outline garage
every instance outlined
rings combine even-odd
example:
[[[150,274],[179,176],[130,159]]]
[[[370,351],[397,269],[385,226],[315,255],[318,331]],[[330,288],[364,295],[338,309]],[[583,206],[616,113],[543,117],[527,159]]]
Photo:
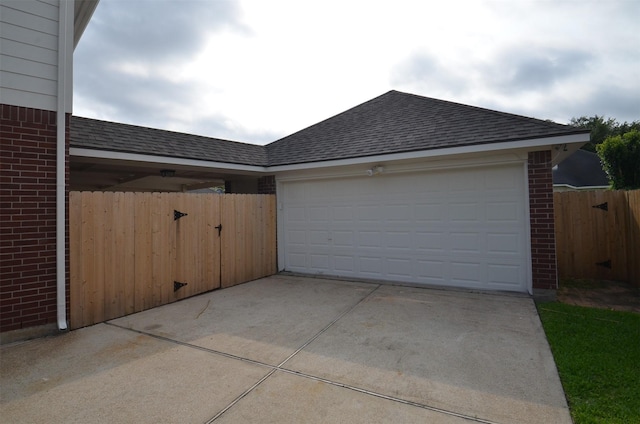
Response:
[[[263,146],[81,118],[73,118],[70,150],[71,186],[88,190],[156,190],[189,191],[224,182],[225,192],[277,194],[277,270],[314,275],[335,276],[422,285],[547,294],[557,288],[551,167],[580,147],[589,137],[589,132],[559,124],[392,90],[318,123]]]
[[[372,176],[368,175],[334,178],[282,181],[279,200],[281,211],[281,252],[285,271],[302,273],[403,282],[414,284],[523,292],[528,291],[529,269],[525,176],[524,163],[412,172],[382,172]]]

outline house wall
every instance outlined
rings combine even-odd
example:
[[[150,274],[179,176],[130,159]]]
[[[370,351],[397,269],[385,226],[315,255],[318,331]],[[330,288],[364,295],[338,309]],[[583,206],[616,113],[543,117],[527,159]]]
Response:
[[[552,173],[551,150],[531,152],[528,155],[529,204],[530,216],[532,283],[534,290],[556,290],[558,286],[555,238],[554,215]]]
[[[55,324],[57,307],[56,290],[56,153],[57,129],[55,112],[2,104],[0,123],[2,143],[0,147],[1,166],[0,181],[0,333],[51,324]],[[65,170],[67,182],[69,174],[68,153]],[[68,123],[69,115],[67,115],[67,153],[69,146]]]
[[[0,5],[0,94],[1,103],[52,111],[57,109],[58,54],[59,46],[59,21],[63,17],[64,39],[68,46],[64,54],[65,84],[71,88],[72,80],[73,7],[59,8],[59,0],[37,1],[1,0]],[[66,96],[65,109],[67,113],[71,112],[72,96]]]

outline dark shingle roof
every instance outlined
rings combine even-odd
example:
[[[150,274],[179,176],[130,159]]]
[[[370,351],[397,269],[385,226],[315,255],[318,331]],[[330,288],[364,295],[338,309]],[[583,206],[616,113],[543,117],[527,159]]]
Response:
[[[540,138],[586,132],[573,127],[516,115],[394,91],[390,91],[380,96],[326,120],[267,145],[270,166],[350,158],[395,153]]]
[[[608,186],[609,182],[607,175],[602,167],[600,159],[597,154],[583,150],[578,150],[558,164],[557,168],[553,169],[553,184],[565,184],[577,187]]]
[[[265,146],[261,146],[187,134],[71,116],[71,146],[74,147],[213,161],[258,166],[270,166],[303,163],[463,146],[494,143],[584,133],[588,131],[546,121],[394,91],[390,91],[378,97]]]
[[[212,161],[248,165],[264,166],[268,163],[265,147],[261,146],[193,135],[92,119],[72,116],[70,126],[71,147],[105,150],[132,153]]]

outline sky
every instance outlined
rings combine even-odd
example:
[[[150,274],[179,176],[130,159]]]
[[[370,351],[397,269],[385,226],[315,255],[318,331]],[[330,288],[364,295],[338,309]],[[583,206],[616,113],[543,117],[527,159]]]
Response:
[[[101,0],[74,53],[74,115],[256,144],[267,144],[392,90],[565,123],[574,117],[599,115],[629,122],[640,120],[640,1],[634,0],[488,0]]]

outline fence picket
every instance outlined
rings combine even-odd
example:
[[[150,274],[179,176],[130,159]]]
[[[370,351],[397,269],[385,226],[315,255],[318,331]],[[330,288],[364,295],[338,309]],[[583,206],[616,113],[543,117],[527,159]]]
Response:
[[[71,192],[69,197],[70,241],[70,328],[78,328],[171,302],[217,288],[230,286],[276,273],[275,195],[224,195],[173,193],[145,193]],[[188,284],[174,293],[173,281],[181,281]],[[174,209],[189,215],[174,221]],[[224,225],[220,237],[216,227],[220,224]]]
[[[640,190],[626,191],[597,190],[554,193],[557,262],[560,278],[585,278],[624,281],[640,287],[640,259],[640,251],[638,246],[640,242]],[[603,210],[605,202],[607,210]]]

